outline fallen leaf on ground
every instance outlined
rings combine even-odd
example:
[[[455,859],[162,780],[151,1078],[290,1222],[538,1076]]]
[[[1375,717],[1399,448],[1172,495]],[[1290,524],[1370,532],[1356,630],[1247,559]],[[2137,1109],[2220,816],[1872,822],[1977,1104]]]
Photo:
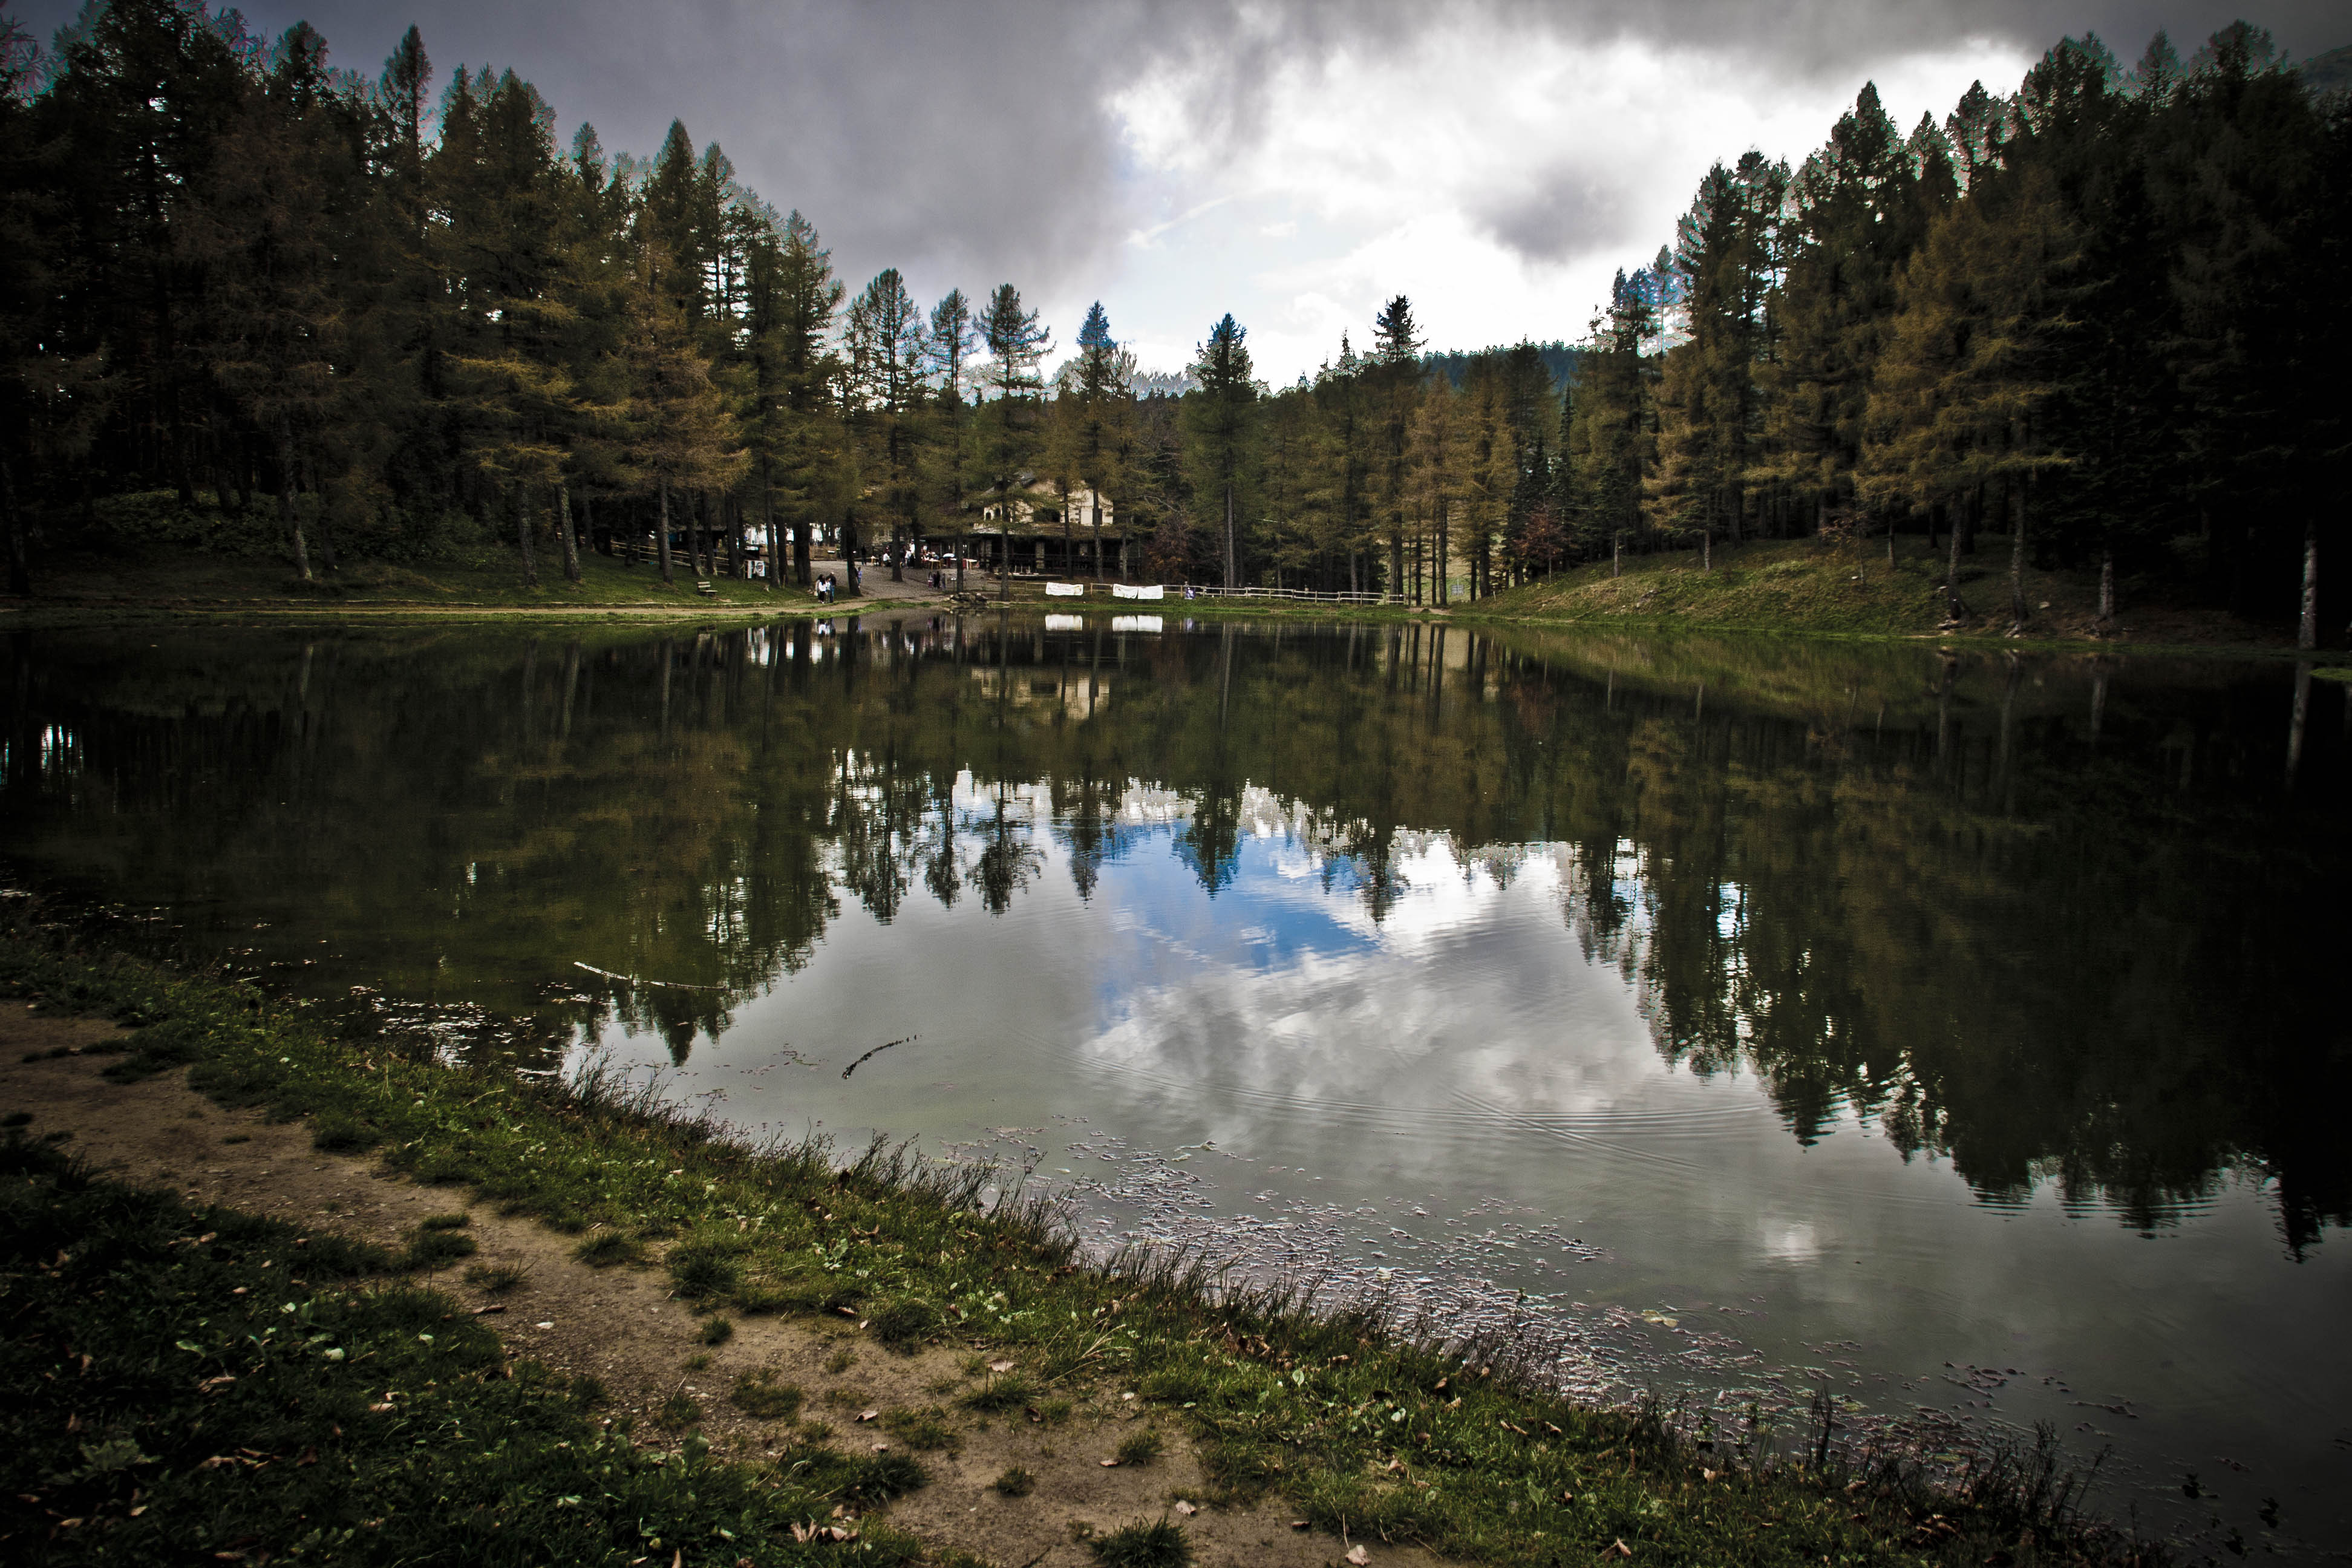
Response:
[[[987,1363],[988,1370],[998,1374],[1014,1370],[1016,1363],[1009,1360]]]
[[[1185,1516],[1192,1516],[1199,1511],[1196,1506],[1188,1501],[1181,1500],[1175,1502],[1174,1507],[1177,1512]]]

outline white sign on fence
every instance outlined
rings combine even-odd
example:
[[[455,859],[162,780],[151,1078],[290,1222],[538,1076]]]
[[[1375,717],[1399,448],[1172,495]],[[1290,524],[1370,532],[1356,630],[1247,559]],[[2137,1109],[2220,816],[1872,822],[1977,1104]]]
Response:
[[[1045,592],[1048,597],[1084,596],[1086,587],[1081,584],[1068,584],[1050,581],[1045,584]]]
[[[1164,596],[1163,587],[1160,584],[1139,585],[1118,584],[1113,585],[1113,595],[1118,598],[1142,600],[1161,600]]]

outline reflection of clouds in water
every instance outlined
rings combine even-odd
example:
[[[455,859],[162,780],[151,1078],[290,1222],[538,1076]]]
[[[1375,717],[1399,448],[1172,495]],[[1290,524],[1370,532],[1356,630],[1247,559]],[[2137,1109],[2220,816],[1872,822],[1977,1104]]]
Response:
[[[1812,1225],[1801,1222],[1792,1223],[1769,1219],[1760,1220],[1759,1226],[1759,1247],[1763,1256],[1776,1262],[1809,1262],[1817,1258],[1822,1251]]]
[[[1559,914],[1559,873],[1549,857],[1531,857],[1508,887],[1437,837],[1401,859],[1410,883],[1380,922],[1351,890],[1322,884],[1318,858],[1288,836],[1243,847],[1246,872],[1206,910],[1189,875],[1144,853],[1110,892],[1112,920],[1140,937],[1141,964],[1108,1005],[1113,1016],[1078,1049],[1092,1062],[1182,1085],[1224,1117],[1256,1121],[1338,1121],[1400,1125],[1492,1119],[1486,1105],[1551,1117],[1601,1115],[1669,1079],[1623,979],[1586,958]],[[1430,966],[1453,972],[1454,984],[1425,984]]]

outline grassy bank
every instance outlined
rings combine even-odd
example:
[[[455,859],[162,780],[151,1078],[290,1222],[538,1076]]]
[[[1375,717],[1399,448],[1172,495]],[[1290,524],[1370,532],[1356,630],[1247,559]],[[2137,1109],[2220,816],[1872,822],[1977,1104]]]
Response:
[[[1045,598],[1042,579],[1014,582],[1012,606],[1280,621],[1393,621],[1445,616],[1484,623],[1744,631],[1810,637],[1910,638],[2210,652],[2290,652],[2292,626],[2251,626],[2213,609],[2158,602],[2126,581],[2115,624],[2098,625],[2094,575],[2028,568],[2025,587],[2032,616],[2021,637],[2009,637],[2006,539],[1990,535],[1962,566],[1960,588],[1970,616],[1959,627],[1947,627],[1942,586],[1946,557],[1917,536],[1904,536],[1890,561],[1885,542],[1775,541],[1715,550],[1710,568],[1695,551],[1625,557],[1621,574],[1603,563],[1440,611],[1402,605],[1346,605],[1270,600],[1171,599],[1139,605],[1093,594],[1078,603]],[[410,564],[359,558],[307,584],[294,576],[271,515],[222,512],[209,501],[187,510],[166,493],[110,498],[83,527],[52,526],[29,599],[0,602],[0,621],[19,625],[111,616],[224,615],[339,618],[473,618],[524,612],[624,618],[732,617],[874,613],[890,606],[870,598],[822,606],[803,592],[720,578],[705,595],[682,562],[667,585],[652,565],[587,553],[580,584],[566,583],[552,548],[540,550],[538,587],[525,587],[518,551],[464,520]],[[996,606],[1003,585],[982,574],[967,585]]]
[[[1617,574],[1603,562],[1454,608],[1457,616],[1519,622],[1676,626],[1870,637],[1989,638],[2010,643],[2007,540],[1988,535],[1975,557],[1964,557],[1958,589],[1969,614],[1961,626],[1948,628],[1942,588],[1948,558],[1918,537],[1897,538],[1892,562],[1884,538],[1857,543],[1811,540],[1717,546],[1709,566],[1696,551],[1627,556]],[[2095,575],[2027,567],[2024,586],[2030,616],[2022,641],[2246,650],[2291,648],[2293,627],[2252,626],[2217,611],[2141,599],[2126,583],[2113,626],[2099,626]]]
[[[309,1008],[76,944],[58,930],[18,926],[0,936],[0,990],[137,1025],[110,1073],[123,1079],[182,1068],[215,1099],[308,1119],[321,1148],[373,1148],[384,1164],[423,1182],[447,1184],[575,1237],[583,1251],[665,1271],[673,1289],[717,1316],[780,1313],[856,1321],[882,1346],[966,1345],[1014,1363],[960,1396],[964,1414],[1017,1411],[1099,1385],[1127,1391],[1190,1434],[1222,1499],[1276,1492],[1333,1537],[1413,1542],[1466,1561],[1586,1564],[1601,1557],[1697,1563],[1962,1563],[2150,1561],[2117,1538],[2083,1526],[2053,1456],[2011,1456],[1979,1467],[1957,1492],[1934,1490],[1897,1459],[1848,1462],[1805,1433],[1676,1433],[1654,1414],[1584,1409],[1547,1394],[1506,1344],[1436,1346],[1393,1333],[1372,1315],[1312,1316],[1282,1293],[1215,1294],[1202,1270],[1145,1258],[1090,1265],[1046,1212],[977,1203],[985,1173],[921,1164],[879,1148],[842,1164],[819,1145],[747,1150],[592,1080],[574,1090],[434,1065],[427,1047],[344,1030]],[[438,1386],[482,1398],[533,1398],[531,1420],[557,1420],[562,1396],[452,1363]],[[512,1507],[554,1508],[587,1483],[513,1473]],[[145,1373],[121,1386],[121,1422],[179,1394]],[[256,1241],[221,1267],[259,1268],[281,1240]],[[232,1321],[238,1354],[277,1354]],[[105,1289],[86,1273],[69,1291],[60,1273],[56,1301]],[[41,1341],[52,1359],[101,1342]],[[385,1386],[431,1384],[433,1361]],[[740,1477],[695,1492],[733,1498]],[[157,1405],[156,1431],[183,1419]],[[157,1226],[207,1224],[158,1214]],[[628,1462],[599,1448],[596,1466]]]
[[[0,1410],[0,1552],[15,1563],[225,1562],[566,1563],[624,1565],[690,1551],[701,1561],[835,1562],[840,1547],[795,1540],[840,1504],[887,1497],[919,1479],[905,1464],[819,1449],[784,1473],[717,1461],[691,1439],[679,1453],[641,1450],[624,1423],[598,1422],[593,1385],[559,1385],[535,1362],[509,1360],[498,1338],[447,1295],[385,1279],[402,1261],[382,1249],[94,1178],[62,1146],[14,1129],[0,1137],[0,1258],[12,1332],[0,1345],[0,1377],[12,1393]],[[884,1527],[858,1529],[866,1561],[912,1561],[920,1548]]]
[[[87,526],[51,521],[49,545],[36,555],[32,597],[7,605],[14,614],[77,611],[241,612],[279,614],[473,614],[522,610],[596,614],[618,612],[769,615],[815,611],[810,594],[719,577],[702,594],[693,568],[680,558],[667,584],[651,561],[636,563],[585,552],[581,583],[564,581],[560,550],[545,542],[537,551],[538,586],[526,586],[520,556],[509,540],[489,539],[459,519],[447,537],[404,563],[358,554],[329,574],[315,536],[310,550],[315,578],[306,583],[296,574],[268,509],[226,514],[211,502],[183,510],[169,494],[119,496],[100,503]]]

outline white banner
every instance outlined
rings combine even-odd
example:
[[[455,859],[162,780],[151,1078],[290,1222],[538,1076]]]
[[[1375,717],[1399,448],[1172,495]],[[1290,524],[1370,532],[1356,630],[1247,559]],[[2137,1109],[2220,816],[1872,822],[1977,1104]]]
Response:
[[[1163,587],[1159,584],[1137,585],[1119,584],[1113,585],[1114,597],[1139,600],[1161,600],[1164,596]]]
[[[1049,581],[1045,585],[1045,594],[1050,597],[1083,596],[1085,593],[1084,584],[1069,584]]]

